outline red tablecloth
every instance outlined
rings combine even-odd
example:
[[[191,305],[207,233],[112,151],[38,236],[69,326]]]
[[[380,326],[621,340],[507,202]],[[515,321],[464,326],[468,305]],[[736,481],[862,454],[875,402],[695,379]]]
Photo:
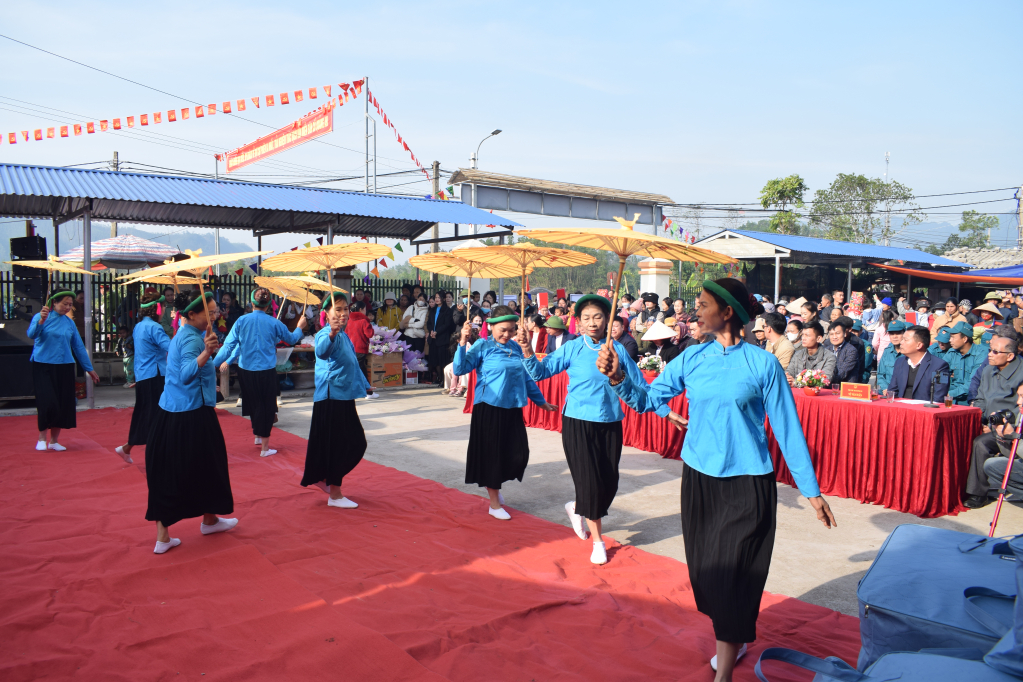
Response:
[[[794,389],[796,406],[823,494],[855,499],[929,519],[966,510],[959,501],[967,478],[972,439],[980,433],[980,410],[972,407],[934,408],[880,401],[865,403],[839,399],[831,390],[814,397],[806,396],[801,389]],[[626,445],[671,458],[679,458],[685,433],[652,413],[640,415],[624,406],[623,437]],[[531,403],[523,410],[526,426],[561,431],[561,413],[542,411]],[[537,383],[549,403],[564,407],[568,378],[562,374]],[[769,446],[779,482],[795,485],[768,424]],[[671,400],[672,409],[687,418],[688,404],[681,395]],[[471,413],[474,396],[475,373],[471,374],[464,412]]]
[[[685,431],[680,431],[654,413],[637,414],[622,403],[625,416],[623,423],[623,441],[625,445],[646,451],[658,453],[663,457],[679,459]],[[558,406],[559,410],[555,412],[548,412],[529,402],[523,411],[525,426],[561,432],[561,411],[566,401],[568,381],[567,374],[562,373],[554,377],[538,382],[538,386],[550,404]],[[474,371],[470,376],[464,409],[464,413],[472,413],[476,376]],[[681,395],[670,401],[671,409],[687,417],[687,404]]]
[[[966,511],[959,501],[968,475],[972,440],[981,430],[979,409],[962,406],[931,408],[897,402],[890,404],[883,400],[866,403],[840,399],[834,391],[823,391],[820,396],[810,397],[797,388],[794,392],[797,409],[821,489],[826,494],[873,503],[926,518],[936,517]],[[769,441],[778,480],[791,485],[793,481],[772,434]]]

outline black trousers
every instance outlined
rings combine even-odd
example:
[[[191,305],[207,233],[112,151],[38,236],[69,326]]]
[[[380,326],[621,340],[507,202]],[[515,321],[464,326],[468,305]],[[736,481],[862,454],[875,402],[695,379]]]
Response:
[[[1001,455],[994,433],[985,433],[978,436],[973,440],[972,453],[966,488],[966,494],[974,496],[987,496],[992,487],[984,470],[985,463],[990,459]]]
[[[996,456],[988,459],[984,466],[984,470],[987,475],[990,488],[996,491],[1000,488],[1009,461],[1007,457]],[[1013,465],[1007,486],[1007,493],[1013,495],[1013,501],[1023,500],[1023,465],[1017,460]]]

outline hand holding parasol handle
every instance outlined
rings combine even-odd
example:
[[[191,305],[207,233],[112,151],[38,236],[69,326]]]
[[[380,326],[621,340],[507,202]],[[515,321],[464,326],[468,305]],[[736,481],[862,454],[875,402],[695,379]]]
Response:
[[[607,325],[607,338],[606,345],[608,349],[612,349],[612,323],[616,314],[617,307],[619,286],[626,262],[628,256],[619,255],[620,263],[617,277],[613,283],[614,289],[611,309]]]

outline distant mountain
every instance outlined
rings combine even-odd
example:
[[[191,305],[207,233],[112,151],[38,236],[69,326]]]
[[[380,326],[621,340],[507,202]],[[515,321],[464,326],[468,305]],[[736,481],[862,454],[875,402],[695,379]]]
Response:
[[[117,234],[131,234],[141,238],[175,246],[180,251],[201,249],[204,255],[213,255],[215,251],[215,235],[212,229],[176,231],[181,228],[169,228],[151,231],[128,225],[120,225]],[[25,236],[25,224],[23,220],[0,222],[0,263],[10,260],[10,238]],[[221,253],[234,253],[254,251],[256,246],[250,242],[234,241],[247,233],[231,230],[222,230],[220,242]],[[60,253],[64,253],[82,244],[80,223],[72,222],[60,226],[59,243]],[[36,234],[46,238],[47,255],[54,255],[54,236],[52,222],[36,220]],[[110,237],[110,224],[93,222],[92,227],[93,242]],[[10,269],[8,265],[0,264],[0,269]]]

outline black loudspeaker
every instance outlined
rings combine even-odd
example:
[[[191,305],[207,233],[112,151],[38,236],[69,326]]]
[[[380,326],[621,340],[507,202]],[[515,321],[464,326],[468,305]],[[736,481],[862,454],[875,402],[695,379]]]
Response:
[[[17,279],[14,282],[14,291],[16,297],[41,301],[44,297],[47,282],[45,274],[41,275],[35,273],[45,272],[32,268],[22,268],[31,272],[32,277]]]
[[[47,256],[46,238],[38,236],[10,238],[10,249],[12,260],[45,260]],[[17,278],[25,278],[38,279],[41,270],[12,265],[12,274]]]

